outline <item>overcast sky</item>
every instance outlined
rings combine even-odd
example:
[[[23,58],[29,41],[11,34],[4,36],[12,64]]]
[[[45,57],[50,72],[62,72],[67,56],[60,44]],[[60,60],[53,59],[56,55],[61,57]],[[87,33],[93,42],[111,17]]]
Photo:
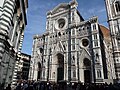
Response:
[[[32,50],[33,35],[38,34],[43,34],[45,32],[46,18],[46,12],[52,9],[60,3],[67,3],[72,0],[29,0],[29,6],[27,12],[27,25],[25,30],[25,34],[23,43],[22,52],[28,54],[30,54],[31,56]],[[104,0],[77,0],[78,4],[78,10],[85,20],[87,20],[91,17],[94,16],[98,16],[99,22],[101,24],[107,26],[107,19],[105,5]]]

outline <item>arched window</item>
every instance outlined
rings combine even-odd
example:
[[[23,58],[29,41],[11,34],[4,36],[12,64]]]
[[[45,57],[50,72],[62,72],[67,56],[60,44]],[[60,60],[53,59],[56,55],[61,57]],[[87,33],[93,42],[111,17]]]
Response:
[[[75,35],[75,29],[72,29],[72,35]]]
[[[37,79],[40,79],[41,71],[41,64],[42,63],[38,62],[38,74]]]
[[[96,30],[96,24],[93,25],[93,30]]]
[[[72,43],[72,50],[75,50],[75,38],[73,38],[71,39]]]
[[[73,77],[76,77],[76,70],[73,70]]]
[[[55,78],[55,72],[52,73],[52,78]]]
[[[115,8],[117,13],[120,12],[120,1],[116,1],[115,4]]]
[[[97,77],[100,78],[101,78],[101,70],[97,70]]]
[[[91,63],[89,59],[87,58],[85,58],[83,62],[84,66],[89,67],[87,66],[91,66]]]
[[[45,69],[43,72],[43,77],[45,77]]]
[[[72,12],[72,21],[74,21],[74,12]]]
[[[39,61],[38,63],[38,70],[42,69],[41,68],[41,65]]]
[[[75,61],[75,56],[73,54],[72,58],[72,62],[74,65]]]

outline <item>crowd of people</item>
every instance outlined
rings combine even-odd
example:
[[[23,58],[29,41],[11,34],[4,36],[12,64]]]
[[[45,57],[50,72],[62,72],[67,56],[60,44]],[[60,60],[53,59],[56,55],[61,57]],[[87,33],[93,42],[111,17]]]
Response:
[[[58,83],[45,82],[33,81],[21,81],[23,82],[18,82],[16,85],[12,86],[10,85],[12,84],[8,84],[8,86],[4,89],[1,87],[0,90],[116,90],[120,90],[120,84],[118,83],[112,84],[111,82],[110,84],[104,83],[98,83],[100,84],[96,83],[98,84],[94,83],[85,83],[87,84],[83,83],[85,84],[81,83],[68,83],[64,82]]]

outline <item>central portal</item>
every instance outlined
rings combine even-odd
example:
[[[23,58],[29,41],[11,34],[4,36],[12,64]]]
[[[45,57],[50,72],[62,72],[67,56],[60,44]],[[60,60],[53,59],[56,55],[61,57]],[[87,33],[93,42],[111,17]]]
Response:
[[[90,83],[91,82],[90,77],[90,70],[84,70],[84,82],[86,83]]]
[[[61,82],[59,81],[64,80],[64,55],[63,55],[59,53],[57,55],[58,62],[57,75],[57,82]]]
[[[87,83],[91,83],[91,61],[87,58],[85,58],[83,62],[85,70],[84,68],[84,82]]]

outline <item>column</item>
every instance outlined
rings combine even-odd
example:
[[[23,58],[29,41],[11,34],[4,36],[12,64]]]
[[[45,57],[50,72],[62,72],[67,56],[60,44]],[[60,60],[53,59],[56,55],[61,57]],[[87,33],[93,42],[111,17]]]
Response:
[[[14,26],[12,35],[11,42],[13,42],[14,37],[18,24],[19,20],[18,22],[18,17],[16,21],[15,20],[15,25]]]
[[[21,28],[20,28],[18,32],[18,36],[16,42],[15,48],[18,52],[19,39],[20,40]]]

